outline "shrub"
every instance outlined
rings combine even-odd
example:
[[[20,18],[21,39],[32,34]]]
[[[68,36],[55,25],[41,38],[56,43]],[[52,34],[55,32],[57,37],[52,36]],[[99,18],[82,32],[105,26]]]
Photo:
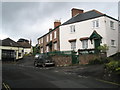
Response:
[[[90,59],[89,64],[104,64],[110,62],[110,59],[106,58],[95,58],[97,59],[91,60]]]
[[[105,64],[105,69],[106,67],[107,71],[113,72],[117,72],[115,73],[120,74],[120,61],[116,61],[114,60],[112,61],[108,62],[110,63]]]
[[[97,59],[91,60],[90,59],[89,64],[101,64],[102,63],[101,60],[96,58]]]

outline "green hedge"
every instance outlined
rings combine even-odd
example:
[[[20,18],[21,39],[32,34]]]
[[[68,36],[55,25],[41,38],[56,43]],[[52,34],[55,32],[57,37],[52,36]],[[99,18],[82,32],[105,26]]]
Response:
[[[115,73],[120,74],[120,61],[113,60],[113,61],[108,62],[110,63],[105,64],[105,69],[106,67],[107,71],[113,72],[117,72]]]

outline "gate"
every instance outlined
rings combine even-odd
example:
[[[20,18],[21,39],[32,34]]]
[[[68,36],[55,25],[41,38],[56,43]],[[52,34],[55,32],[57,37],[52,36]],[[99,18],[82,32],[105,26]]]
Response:
[[[72,58],[72,64],[78,64],[79,62],[79,55],[75,55],[74,51],[71,56]]]

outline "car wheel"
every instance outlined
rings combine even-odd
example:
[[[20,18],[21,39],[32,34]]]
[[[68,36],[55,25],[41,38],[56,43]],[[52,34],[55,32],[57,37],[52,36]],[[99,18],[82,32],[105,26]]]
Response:
[[[37,62],[34,62],[34,66],[37,67],[38,66]]]
[[[46,64],[42,64],[43,67],[46,67]]]

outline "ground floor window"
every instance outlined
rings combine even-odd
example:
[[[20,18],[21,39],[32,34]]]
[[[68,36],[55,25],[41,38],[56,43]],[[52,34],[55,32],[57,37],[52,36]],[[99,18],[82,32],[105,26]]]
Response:
[[[46,52],[49,52],[49,46],[46,47]]]
[[[41,48],[41,53],[43,53],[43,48]]]
[[[54,50],[57,50],[57,43],[54,43]]]
[[[87,49],[88,47],[88,40],[82,40],[82,47],[83,49]]]
[[[71,43],[71,49],[74,50],[76,49],[76,41],[69,42]]]
[[[115,40],[111,40],[111,46],[115,46]]]

